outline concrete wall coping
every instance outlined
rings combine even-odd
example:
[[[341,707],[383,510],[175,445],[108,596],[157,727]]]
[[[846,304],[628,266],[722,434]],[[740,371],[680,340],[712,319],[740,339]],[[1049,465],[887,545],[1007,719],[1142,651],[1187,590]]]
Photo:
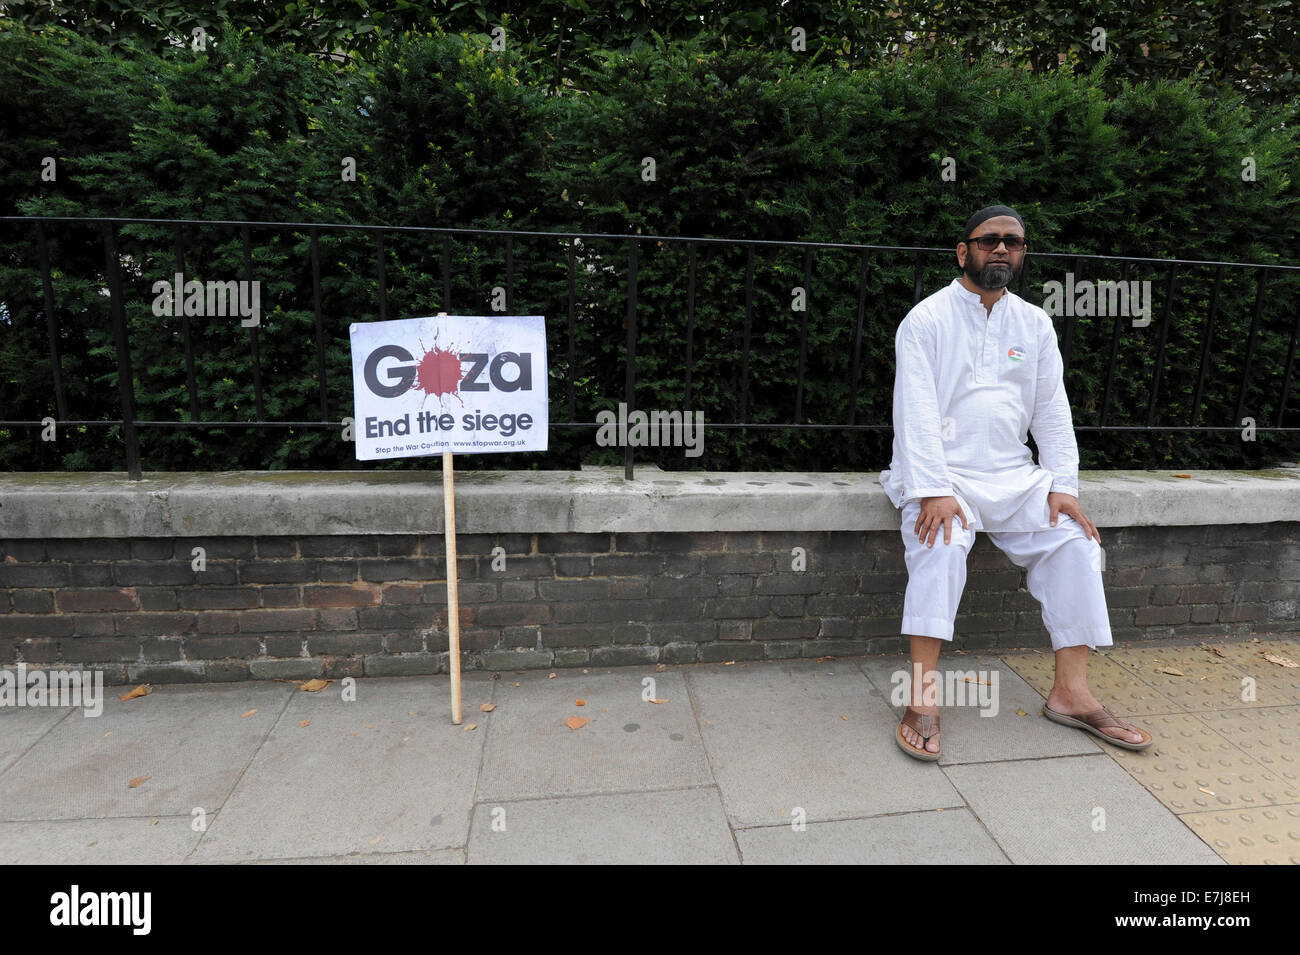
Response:
[[[329,471],[144,472],[143,480],[133,482],[122,472],[45,472],[0,474],[0,538],[15,539],[390,534],[442,534],[443,528],[442,476],[437,468],[419,472]],[[666,472],[652,465],[638,465],[632,482],[624,480],[622,467],[583,467],[581,471],[456,471],[457,534],[577,532],[840,531],[897,530],[900,518],[878,482],[878,473]],[[1080,473],[1080,500],[1087,514],[1099,527],[1268,523],[1300,520],[1300,466],[1254,471],[1097,471]]]

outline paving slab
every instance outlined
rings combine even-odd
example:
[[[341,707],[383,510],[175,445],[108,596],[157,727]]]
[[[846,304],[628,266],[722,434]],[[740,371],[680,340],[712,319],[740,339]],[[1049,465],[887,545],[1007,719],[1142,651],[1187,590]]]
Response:
[[[195,807],[211,811],[222,804],[291,695],[293,685],[253,682],[215,685],[165,685],[142,697],[125,702],[110,693],[98,718],[84,718],[74,714],[58,722],[0,776],[0,821],[149,816],[189,816]],[[135,788],[128,787],[131,780],[150,777]]]
[[[908,813],[863,819],[808,824],[801,832],[791,825],[737,830],[736,836],[745,864],[856,865],[1008,864],[1007,858],[976,818],[966,809]]]
[[[1154,743],[1146,752],[1134,752],[1116,748],[1109,755],[1173,812],[1182,813],[1220,809],[1239,809],[1300,802],[1300,785],[1296,784],[1294,763],[1277,773],[1232,743],[1231,739],[1214,729],[1206,719],[1210,714],[1182,714],[1148,717],[1142,726],[1153,735]],[[1238,720],[1249,720],[1258,711],[1238,711]]]
[[[1259,865],[1300,865],[1300,804],[1245,810],[1217,811],[1190,813],[1180,816],[1182,821],[1229,863]]]
[[[1101,650],[1089,655],[1087,667],[1088,684],[1095,696],[1115,715],[1129,719],[1150,714],[1175,713],[1186,712],[1188,708],[1144,681],[1130,669],[1109,658],[1110,651]],[[1001,659],[1046,700],[1054,683],[1055,659],[1053,652],[1029,652],[1000,654]]]
[[[737,828],[790,823],[795,809],[802,809],[808,822],[962,806],[962,800],[935,765],[912,759],[898,749],[890,734],[896,722],[891,708],[853,661],[785,661],[722,666],[700,665],[685,670],[711,765],[729,817]]]
[[[471,864],[540,864],[544,865],[641,864],[669,865],[738,864],[739,857],[716,786],[657,792],[594,795],[501,803],[481,802],[476,806],[466,860]]]
[[[266,859],[235,863],[241,865],[464,865],[465,853],[463,848],[434,850],[421,850],[393,853],[359,853],[342,856],[305,857],[288,859]]]
[[[1260,700],[1258,679],[1262,674],[1258,668],[1251,672],[1235,666],[1226,659],[1198,647],[1177,648],[1127,647],[1110,651],[1108,659],[1130,670],[1136,677],[1188,711],[1198,711],[1255,707],[1297,702],[1297,698],[1279,699],[1275,693],[1265,693]],[[1257,682],[1255,699],[1243,699],[1243,677],[1255,678]]]
[[[1111,759],[1102,754],[1094,755],[954,766],[942,769],[1013,864],[1085,865],[1220,864],[1224,861]]]
[[[338,684],[316,693],[296,692],[194,853],[196,861],[228,861],[346,855],[356,853],[454,848],[465,843],[483,742],[492,714],[476,712],[479,702],[490,702],[494,683],[484,675],[471,674],[463,679],[464,723],[459,727],[450,722],[450,686],[445,676],[358,679],[355,701],[343,701]]]
[[[594,668],[584,671],[531,671],[501,676],[496,701],[498,705],[488,736],[479,794],[481,800],[523,799],[544,796],[679,788],[713,783],[681,670],[656,671],[654,664],[642,668]],[[667,701],[657,704],[643,700],[644,678],[654,679],[654,698]],[[570,729],[565,723],[572,716],[590,721],[578,729]]]
[[[10,768],[21,756],[62,719],[75,715],[77,719],[99,719],[82,716],[80,708],[24,707],[7,707],[0,707],[0,775]]]
[[[0,823],[0,865],[161,865],[181,863],[199,842],[202,834],[192,828],[193,816],[181,816],[84,819],[49,821]]]
[[[998,656],[984,655],[941,656],[937,672],[945,690],[951,680],[957,701],[966,700],[966,705],[941,705],[941,765],[1094,753],[1099,752],[1099,744],[1086,734],[1047,720],[1041,713],[1043,698]],[[875,688],[888,700],[910,698],[911,674],[907,656],[865,657],[858,663]],[[901,705],[894,710],[893,722],[885,729],[890,736],[905,710]],[[896,686],[901,688],[901,697],[894,696]],[[966,680],[984,681],[980,685]]]

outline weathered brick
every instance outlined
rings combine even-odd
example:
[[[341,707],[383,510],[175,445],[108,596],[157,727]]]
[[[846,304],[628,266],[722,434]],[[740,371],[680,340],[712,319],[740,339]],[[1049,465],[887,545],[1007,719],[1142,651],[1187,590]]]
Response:
[[[696,621],[648,622],[644,625],[647,641],[661,645],[693,642],[705,642],[718,639],[722,623],[708,620]]]
[[[1228,588],[1222,584],[1215,585],[1207,584],[1200,585],[1186,585],[1181,588],[1180,598],[1178,602],[1187,605],[1192,605],[1216,603],[1224,599]]]
[[[1012,613],[1006,612],[984,614],[966,614],[958,617],[956,625],[962,632],[967,634],[1009,631],[1015,629],[1016,619]]]
[[[445,671],[446,654],[434,653],[408,653],[404,654],[373,654],[364,658],[364,674],[368,677],[382,677],[437,674]]]
[[[229,609],[251,609],[259,606],[259,595],[257,589],[252,587],[196,587],[181,590],[178,596],[175,591],[164,591],[173,595],[172,604],[179,602],[181,608],[188,610]],[[155,589],[149,588],[151,594],[160,592]]]
[[[134,589],[98,589],[86,590],[66,589],[56,592],[56,604],[60,612],[128,611],[138,609],[138,603]]]
[[[612,535],[608,533],[542,533],[537,535],[537,549],[539,554],[609,554],[612,549]]]
[[[652,555],[624,555],[613,554],[592,557],[591,563],[593,576],[625,577],[630,576],[634,577],[651,576],[662,573],[666,558]]]
[[[724,597],[737,596],[747,596],[754,592],[756,578],[752,575],[723,575],[714,578],[717,582],[717,594]]]
[[[390,557],[409,557],[420,553],[430,556],[436,556],[445,552],[442,535],[432,535],[431,546],[424,546],[429,537],[418,535],[392,535],[387,534],[375,536],[379,556]]]
[[[69,582],[69,565],[56,563],[29,564],[13,563],[0,563],[0,588],[16,588],[25,587],[46,588],[66,586]]]
[[[287,630],[308,631],[314,629],[315,615],[311,610],[279,609],[245,610],[237,615],[241,632],[252,633],[262,633]]]
[[[539,582],[528,580],[516,580],[514,581],[502,581],[499,585],[488,584],[489,587],[496,587],[498,593],[494,598],[506,603],[527,602],[538,599]],[[566,581],[562,583],[571,583],[582,584],[586,581]],[[553,581],[543,581],[542,584],[553,584]],[[573,596],[566,599],[578,599]],[[548,596],[543,599],[553,599]]]
[[[101,613],[97,614],[87,613],[85,614],[77,614],[74,618],[75,636],[94,636],[113,635],[117,633],[116,616],[110,613]]]
[[[193,632],[195,615],[188,613],[134,613],[117,615],[118,633],[137,636],[182,636]]]
[[[461,580],[473,579],[496,582],[507,580],[534,579],[548,579],[556,577],[556,567],[570,559],[548,555],[507,557],[502,570],[494,569],[492,560],[488,558],[476,558],[472,565],[465,566],[466,562],[462,562],[459,571]],[[561,576],[575,576],[578,574],[566,573]],[[439,575],[438,579],[444,579],[446,575]],[[470,573],[470,567],[474,567],[474,573]],[[589,562],[590,558],[580,558]]]
[[[547,624],[552,620],[552,611],[557,611],[554,619],[559,622],[579,622],[588,618],[580,616],[577,621],[571,619],[566,620],[557,612],[560,607],[571,607],[584,608],[588,605],[577,604],[571,605],[558,604],[553,607],[541,602],[532,603],[500,603],[485,605],[478,608],[477,619],[483,626],[523,626]]]
[[[339,585],[335,586],[316,586],[310,585],[302,587],[302,602],[304,607],[358,607],[375,606],[380,603],[380,591],[378,586],[371,584],[359,584],[352,586]]]
[[[601,646],[591,649],[591,666],[631,666],[658,663],[661,649],[656,645],[643,645],[641,646]]]
[[[52,638],[35,638],[31,639],[21,640],[11,644],[6,641],[6,646],[14,646],[21,655],[23,661],[31,663],[55,663],[59,658],[59,640]]]
[[[1184,623],[1190,621],[1190,609],[1185,606],[1171,606],[1165,607],[1151,606],[1137,608],[1134,622],[1138,627],[1168,625]]]
[[[140,642],[137,638],[122,636],[120,637],[95,637],[64,640],[61,644],[62,657],[64,661],[75,663],[122,661],[133,661],[138,659],[140,654]]]
[[[164,587],[139,587],[134,588],[140,611],[173,611],[190,608],[180,608],[177,589]],[[204,588],[190,588],[186,587],[180,589],[180,593],[188,594]]]
[[[820,636],[824,638],[832,638],[849,637],[854,635],[855,623],[851,618],[827,617],[821,620]]]
[[[1216,603],[1206,605],[1192,605],[1190,619],[1192,623],[1202,624],[1215,622],[1218,618],[1219,607]]]
[[[650,580],[666,580],[666,578],[653,578],[649,580],[642,578],[611,578],[607,580],[609,587],[609,598],[617,600],[623,600],[644,599],[650,595]]]
[[[585,577],[592,575],[592,558],[580,556],[564,556],[554,557],[554,577]]]
[[[229,682],[241,682],[251,679],[251,675],[248,662],[243,660],[222,660],[218,661],[206,661],[204,667],[204,674],[207,681],[216,683]]]
[[[536,583],[537,594],[542,600],[567,602],[580,601],[605,601],[609,596],[609,579],[576,579],[574,580],[543,580]]]
[[[764,617],[770,612],[770,597],[762,596],[753,596],[749,597],[719,598],[705,598],[702,603],[701,612],[702,616],[715,619],[728,618],[743,618],[752,619]]]
[[[865,655],[867,643],[866,639],[814,639],[801,642],[801,655],[806,658],[811,658],[832,656],[837,657],[849,657]]]
[[[691,642],[674,642],[665,644],[661,647],[660,662],[666,664],[688,664],[695,663],[698,658],[698,644]]]
[[[192,570],[188,561],[182,562],[121,562],[112,564],[113,581],[120,587],[184,585],[193,585],[200,582],[209,583],[217,582],[207,576],[209,572]],[[218,565],[209,563],[208,567],[214,571]]]
[[[786,619],[778,620],[765,619],[753,621],[752,634],[754,640],[771,640],[814,639],[820,630],[820,621],[809,619]]]
[[[203,636],[185,638],[184,643],[185,654],[188,658],[201,660],[216,659],[241,658],[246,659],[259,657],[261,653],[260,641],[256,638],[243,636]]]
[[[257,537],[256,542],[256,551],[258,559],[269,560],[298,557],[298,543],[296,538],[289,536],[280,536],[276,537]]]
[[[742,660],[758,660],[763,658],[763,646],[759,643],[718,643],[716,644],[701,644],[698,649],[698,660],[702,663],[717,663]]]
[[[133,683],[152,683],[156,684],[179,683],[199,683],[206,682],[208,678],[204,664],[196,662],[183,661],[168,663],[149,663],[127,664],[126,669],[127,681]]]
[[[871,573],[863,575],[860,584],[860,590],[863,594],[899,591],[905,590],[908,577],[907,573]],[[1013,589],[1019,580],[1012,580],[1007,589]]]
[[[558,649],[554,651],[553,664],[557,667],[576,667],[585,666],[590,663],[590,651],[582,648],[571,648],[567,649]]]
[[[805,617],[805,604],[809,598],[799,595],[791,595],[789,596],[772,596],[771,606],[772,613],[778,617]]]
[[[0,538],[0,564],[4,563],[8,557],[12,557],[19,562],[29,563],[42,562],[48,560],[45,539],[8,539]]]
[[[317,561],[311,560],[286,559],[284,560],[263,560],[243,562],[239,565],[239,578],[241,583],[315,583],[319,578]]]
[[[499,584],[495,582],[483,582],[460,580],[457,585],[458,599],[461,604],[491,603],[500,599],[500,588],[509,582],[503,581]],[[440,583],[419,585],[421,589],[421,602],[426,605],[447,606],[447,589],[445,581]]]
[[[654,554],[695,554],[723,551],[728,535],[724,532],[654,532],[649,535],[649,547],[645,549]]]
[[[774,560],[771,554],[724,553],[704,556],[701,565],[703,574],[713,576],[736,574],[754,575],[771,574],[774,568]]]
[[[50,590],[19,589],[12,592],[12,611],[19,613],[50,613],[54,611],[54,592]]]
[[[323,609],[317,611],[317,631],[356,631],[358,626],[357,615],[355,609],[343,608]]]
[[[793,574],[775,574],[762,576],[757,579],[755,592],[759,594],[775,595],[820,594],[823,590],[824,580],[820,575],[809,572]]]
[[[764,658],[769,660],[792,659],[800,657],[800,651],[804,641],[793,640],[793,641],[774,640],[763,642]]]
[[[322,583],[352,583],[359,580],[359,562],[355,560],[332,560],[322,559],[317,562],[316,580]]]
[[[1148,605],[1151,587],[1135,587],[1111,590],[1104,592],[1108,607],[1139,607]]]
[[[378,555],[378,546],[376,537],[363,535],[313,535],[299,538],[299,552],[303,558],[373,557]]]
[[[546,647],[551,648],[608,645],[613,644],[613,630],[607,626],[576,624],[572,625],[550,625],[543,630],[543,642]]]
[[[427,585],[411,583],[384,583],[379,586],[380,601],[385,605],[405,605],[418,604],[421,600],[422,588]]]
[[[194,615],[194,633],[199,634],[225,634],[239,632],[238,616],[231,612],[201,612]]]
[[[129,558],[131,549],[127,540],[102,538],[91,540],[65,539],[51,539],[46,542],[46,553],[49,560],[72,562],[117,560]]]
[[[383,641],[381,635],[374,633],[326,633],[317,632],[307,635],[307,645],[310,655],[315,658],[327,655],[336,655],[349,656],[359,654],[373,654],[383,651]]]
[[[69,565],[49,565],[66,568],[65,584],[74,587],[91,587],[110,586],[114,585],[113,570],[113,565],[106,563],[102,564],[85,563]]]
[[[262,680],[281,679],[307,679],[319,677],[323,670],[322,660],[307,658],[290,658],[288,659],[253,659],[249,664],[251,677]]]
[[[750,640],[753,636],[753,622],[749,620],[724,620],[717,623],[717,638],[723,640]]]
[[[139,539],[128,542],[129,547],[124,551],[114,553],[110,556],[87,556],[85,560],[130,559],[140,561],[168,561],[181,557],[190,560],[190,549],[183,549],[180,541],[173,538],[159,538],[157,539]]]
[[[328,679],[341,679],[347,677],[359,678],[364,676],[364,658],[359,657],[326,657],[322,659],[322,677]]]
[[[486,651],[481,654],[480,661],[483,669],[496,671],[511,670],[543,669],[552,666],[554,661],[553,653],[549,650],[502,650]]]
[[[25,638],[71,636],[74,630],[73,618],[69,615],[32,615],[6,614],[0,616],[0,638]]]

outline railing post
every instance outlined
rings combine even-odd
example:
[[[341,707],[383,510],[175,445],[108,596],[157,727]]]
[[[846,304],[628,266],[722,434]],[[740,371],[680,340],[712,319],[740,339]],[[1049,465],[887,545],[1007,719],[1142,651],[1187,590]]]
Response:
[[[626,343],[625,403],[629,417],[635,407],[635,391],[636,377],[635,368],[637,329],[637,300],[639,249],[636,238],[630,238],[629,244],[628,299],[626,321],[627,338]],[[633,457],[631,444],[627,443],[624,449],[625,480],[629,481],[633,480]]]
[[[106,276],[109,285],[110,307],[117,357],[120,399],[121,403],[128,476],[133,480],[142,480],[138,432],[135,423],[136,417],[133,388],[134,384],[129,355],[129,340],[125,321],[116,230],[115,224],[111,220],[103,226],[106,263]]]

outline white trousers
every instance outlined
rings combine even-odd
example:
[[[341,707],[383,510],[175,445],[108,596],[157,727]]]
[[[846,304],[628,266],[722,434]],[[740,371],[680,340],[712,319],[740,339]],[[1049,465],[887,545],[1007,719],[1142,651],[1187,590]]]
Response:
[[[992,542],[1017,566],[1027,571],[1027,589],[1041,604],[1043,621],[1055,651],[1069,646],[1109,646],[1113,644],[1101,575],[1101,545],[1086,536],[1083,527],[1065,513],[1058,513],[1056,527],[1040,531],[1001,532],[985,531]],[[908,501],[902,509],[902,533],[908,577],[902,620],[902,634],[934,637],[949,641],[953,639],[955,619],[967,578],[966,560],[977,532],[965,529],[954,515],[950,543],[945,545],[942,527],[937,531],[933,546],[927,546],[914,531],[920,510],[919,501]]]

